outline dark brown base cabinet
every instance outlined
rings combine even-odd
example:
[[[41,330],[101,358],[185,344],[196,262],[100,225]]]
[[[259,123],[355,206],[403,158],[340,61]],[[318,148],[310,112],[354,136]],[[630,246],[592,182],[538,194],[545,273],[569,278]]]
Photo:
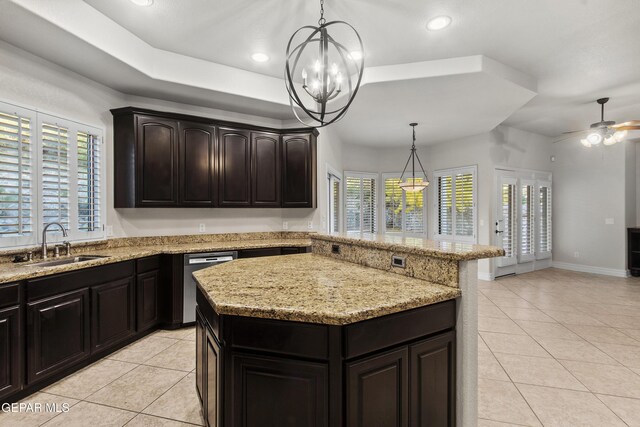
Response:
[[[337,326],[243,317],[217,315],[202,293],[198,291],[197,297],[196,384],[201,400],[204,417],[210,427],[435,427],[455,425],[455,300],[343,326]]]
[[[18,284],[9,284],[0,288],[0,400],[4,397],[21,390],[23,381],[21,373],[23,365],[22,361],[23,357],[22,352],[22,316],[23,312],[20,305],[21,297],[21,286]]]
[[[259,207],[316,208],[316,139],[318,131],[310,128],[281,130],[215,120],[207,118],[128,107],[111,110],[114,117],[114,207],[119,208],[148,207]]]

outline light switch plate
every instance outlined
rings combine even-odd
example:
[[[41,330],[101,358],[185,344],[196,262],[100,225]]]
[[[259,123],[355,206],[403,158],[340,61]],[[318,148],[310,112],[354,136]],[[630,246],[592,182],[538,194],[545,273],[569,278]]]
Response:
[[[204,223],[200,223],[199,226],[199,231],[200,233],[204,233],[206,228]]]
[[[614,218],[605,218],[605,224],[608,225],[613,225],[614,223]]]

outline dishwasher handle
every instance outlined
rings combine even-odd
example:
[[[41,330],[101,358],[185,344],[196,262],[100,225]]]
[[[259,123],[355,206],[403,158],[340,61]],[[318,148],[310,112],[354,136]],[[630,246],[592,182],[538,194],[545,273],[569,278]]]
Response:
[[[188,261],[189,265],[200,264],[208,264],[225,262],[232,261],[234,258],[231,256],[222,256],[218,257],[214,257],[198,258],[193,258]]]

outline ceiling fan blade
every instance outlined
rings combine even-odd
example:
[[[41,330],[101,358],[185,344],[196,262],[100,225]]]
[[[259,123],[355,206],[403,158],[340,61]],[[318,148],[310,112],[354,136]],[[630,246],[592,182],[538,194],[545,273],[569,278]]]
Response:
[[[574,131],[564,132],[561,134],[566,135],[581,133],[589,131],[587,130],[576,130],[578,131]]]
[[[632,120],[630,121],[629,121],[617,124],[611,126],[611,128],[614,128],[618,130],[631,130],[626,128],[633,127],[634,127],[635,130],[639,125],[640,127],[640,120]]]
[[[638,125],[626,126],[616,127],[615,130],[618,131],[623,131],[636,130],[640,130],[640,124]]]
[[[556,143],[575,138],[578,135],[582,133],[587,133],[588,131],[589,130],[585,130],[583,131],[566,132],[562,133],[566,136],[560,137],[560,138],[553,141],[553,143]]]

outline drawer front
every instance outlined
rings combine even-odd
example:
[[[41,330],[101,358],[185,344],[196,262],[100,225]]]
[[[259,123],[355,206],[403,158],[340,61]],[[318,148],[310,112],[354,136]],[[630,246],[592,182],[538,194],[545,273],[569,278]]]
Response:
[[[159,270],[161,266],[161,256],[157,255],[159,256],[154,256],[143,258],[136,260],[136,272],[139,274],[147,272],[154,270]]]
[[[248,350],[263,351],[277,354],[327,360],[328,356],[328,327],[323,325],[307,324],[303,323],[244,317],[224,317],[225,321],[229,321],[232,325],[224,330],[229,332],[230,336],[226,338],[234,350]]]
[[[345,357],[348,359],[366,354],[383,348],[387,348],[453,328],[455,327],[455,300],[452,300],[436,304],[349,325],[345,328],[346,346]]]
[[[0,308],[2,308],[19,304],[20,300],[20,283],[13,283],[15,284],[0,285]]]
[[[27,298],[27,302],[70,291],[117,280],[133,276],[135,263],[131,261],[111,264],[95,267],[91,267],[75,271],[45,277],[28,281],[26,290]]]

